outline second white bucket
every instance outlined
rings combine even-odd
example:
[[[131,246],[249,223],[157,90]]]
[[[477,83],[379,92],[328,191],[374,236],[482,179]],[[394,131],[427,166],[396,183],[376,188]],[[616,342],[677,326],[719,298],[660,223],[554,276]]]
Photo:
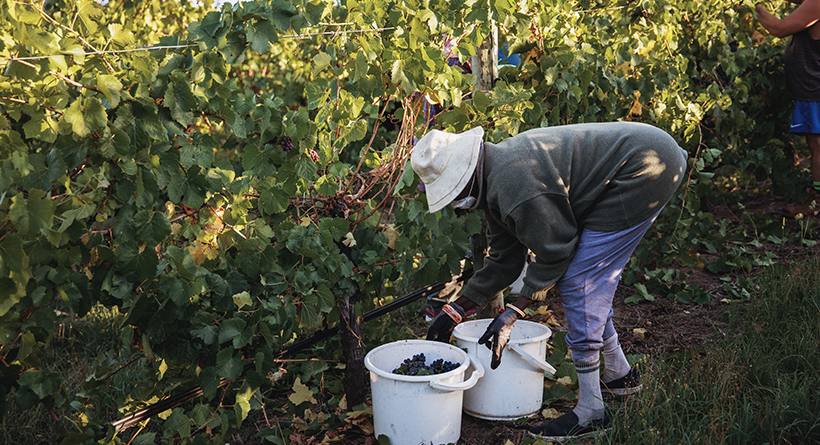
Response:
[[[464,411],[474,417],[487,420],[512,420],[533,416],[540,410],[543,400],[544,371],[555,374],[556,370],[545,361],[547,340],[551,334],[551,329],[539,323],[523,320],[516,321],[511,332],[510,340],[502,353],[501,362],[495,370],[491,369],[491,351],[484,345],[479,345],[478,340],[492,321],[490,318],[459,323],[453,333],[459,347],[465,349],[470,359],[478,361],[486,370],[484,375],[476,385],[464,393],[463,407]]]

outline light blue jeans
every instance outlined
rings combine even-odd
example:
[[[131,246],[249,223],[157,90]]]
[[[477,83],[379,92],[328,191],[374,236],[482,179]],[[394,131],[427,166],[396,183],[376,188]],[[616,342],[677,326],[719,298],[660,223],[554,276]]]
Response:
[[[616,333],[612,320],[613,313],[612,306],[614,296],[624,268],[637,245],[659,214],[660,210],[656,214],[643,222],[629,229],[613,232],[602,232],[583,229],[579,242],[567,271],[557,283],[556,288],[560,294],[568,325],[566,340],[575,360],[588,360],[597,357],[604,341]]]

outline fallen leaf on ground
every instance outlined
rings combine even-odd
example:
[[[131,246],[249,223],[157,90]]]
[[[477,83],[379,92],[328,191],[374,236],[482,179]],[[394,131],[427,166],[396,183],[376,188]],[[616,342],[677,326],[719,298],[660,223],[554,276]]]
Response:
[[[288,396],[289,400],[295,405],[298,405],[306,401],[316,405],[317,402],[313,396],[313,392],[305,385],[301,383],[300,377],[296,377],[293,387],[294,393]]]
[[[548,305],[543,305],[539,307],[534,311],[535,316],[536,315],[543,315],[552,314],[552,310],[548,310]]]
[[[561,414],[555,409],[553,408],[547,408],[542,411],[542,416],[546,419],[554,419],[560,417]]]
[[[335,412],[337,415],[341,415],[345,413],[346,412],[348,408],[347,404],[346,395],[344,395],[340,401]]]
[[[311,423],[319,423],[323,422],[325,418],[325,414],[321,412],[315,413],[309,409],[305,409],[305,419]]]
[[[374,434],[374,428],[367,416],[363,415],[358,417],[345,419],[345,422],[358,427],[366,435],[370,435]]]

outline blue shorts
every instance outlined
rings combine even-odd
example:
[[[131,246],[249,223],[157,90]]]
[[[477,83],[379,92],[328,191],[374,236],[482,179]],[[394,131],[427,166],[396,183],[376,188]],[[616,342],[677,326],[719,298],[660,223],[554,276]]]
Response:
[[[820,134],[820,102],[814,102],[796,101],[790,128],[790,133],[807,134]]]

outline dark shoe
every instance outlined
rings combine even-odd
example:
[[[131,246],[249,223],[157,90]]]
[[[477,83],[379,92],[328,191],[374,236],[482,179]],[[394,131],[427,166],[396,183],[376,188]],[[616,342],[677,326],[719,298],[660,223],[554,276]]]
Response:
[[[605,407],[603,419],[594,421],[586,426],[580,426],[578,417],[573,410],[555,419],[532,427],[528,430],[528,434],[533,437],[539,437],[546,441],[560,442],[570,438],[575,439],[587,437],[595,435],[600,435],[609,429],[612,422],[612,415],[609,409]]]
[[[641,391],[642,387],[639,371],[635,367],[631,367],[628,373],[623,377],[607,383],[601,382],[601,391],[603,395],[622,396],[626,396],[636,394]]]
[[[790,206],[784,207],[780,214],[788,218],[795,218],[799,215],[803,215],[803,217],[810,217],[820,215],[820,193],[815,191],[810,194],[803,203],[795,206]]]

